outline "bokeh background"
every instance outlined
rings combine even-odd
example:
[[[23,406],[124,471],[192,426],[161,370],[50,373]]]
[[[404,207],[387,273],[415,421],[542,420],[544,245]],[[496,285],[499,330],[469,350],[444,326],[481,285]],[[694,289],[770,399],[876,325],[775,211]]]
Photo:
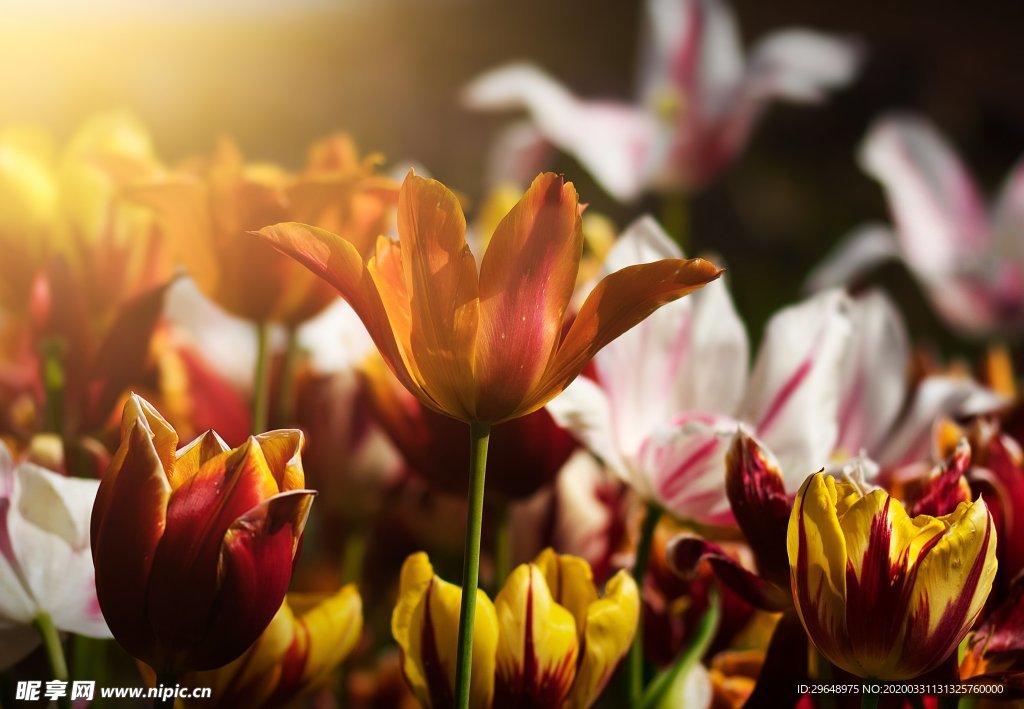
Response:
[[[397,170],[414,161],[473,200],[481,199],[488,146],[508,117],[473,113],[459,106],[458,90],[477,73],[514,58],[535,61],[584,97],[630,98],[635,77],[641,2],[416,0],[257,2],[75,2],[46,0],[5,7],[0,30],[0,123],[36,122],[63,138],[89,113],[112,108],[130,108],[150,126],[162,158],[171,162],[209,149],[218,134],[234,135],[248,156],[298,167],[311,140],[340,128],[352,133],[363,150],[381,151]],[[718,253],[729,266],[737,304],[756,337],[770,313],[799,296],[804,276],[848,230],[869,219],[888,220],[882,192],[855,164],[855,151],[871,120],[886,109],[910,109],[929,115],[953,142],[985,188],[992,191],[1024,149],[1024,99],[1020,71],[1024,4],[1004,0],[883,2],[737,1],[733,3],[747,44],[775,27],[801,25],[860,37],[868,53],[865,68],[855,84],[818,107],[772,106],[742,157],[718,182],[692,199],[690,211],[692,247]],[[913,335],[945,353],[972,352],[974,345],[954,339],[931,314],[902,266],[892,265],[870,276],[888,288],[904,311]],[[655,198],[632,205],[616,205],[570,158],[560,157],[550,166],[575,180],[584,200],[622,225],[644,210],[659,211]]]

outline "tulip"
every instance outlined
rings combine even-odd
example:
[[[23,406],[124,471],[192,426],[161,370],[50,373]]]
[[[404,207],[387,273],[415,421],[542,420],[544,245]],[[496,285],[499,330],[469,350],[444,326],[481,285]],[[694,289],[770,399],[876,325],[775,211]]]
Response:
[[[780,312],[770,321],[752,372],[748,364],[749,341],[724,283],[719,280],[686,299],[668,305],[594,356],[594,378],[580,377],[547,406],[557,422],[567,427],[645,500],[681,519],[712,525],[730,524],[732,517],[723,480],[728,439],[743,421],[778,458],[789,489],[797,489],[800,471],[823,466],[832,454],[838,431],[841,370],[851,335],[851,300],[840,292],[826,293]],[[681,256],[679,249],[652,218],[644,217],[625,231],[605,261],[606,271],[659,258]]]
[[[245,653],[225,666],[212,670],[188,673],[178,680],[185,687],[211,687],[213,703],[208,699],[185,702],[185,706],[242,707],[277,707],[293,701],[326,685],[359,640],[362,627],[362,601],[355,585],[347,585],[334,594],[289,594],[266,629]]]
[[[773,33],[755,46],[748,59],[742,55],[734,14],[723,0],[647,0],[643,14],[644,32],[640,45],[646,53],[637,103],[579,99],[545,72],[531,65],[516,64],[491,70],[466,87],[464,101],[471,107],[484,110],[526,109],[537,137],[574,156],[615,199],[631,202],[649,187],[665,191],[695,191],[714,179],[742,149],[761,112],[774,98],[800,103],[819,103],[829,90],[847,85],[855,74],[859,53],[853,43],[809,30],[792,28]],[[522,141],[517,159],[534,156],[538,139]]]
[[[347,165],[345,174],[316,170],[307,176],[296,178],[265,164],[247,164],[232,142],[222,141],[206,164],[200,163],[194,169],[133,187],[128,196],[154,210],[176,253],[203,293],[229,313],[252,322],[280,322],[293,327],[319,313],[335,298],[333,291],[296,264],[248,236],[245,231],[291,218],[301,218],[334,226],[349,223],[338,216],[363,191],[362,181],[369,177],[370,165]],[[385,199],[380,199],[377,220],[369,220],[353,238],[369,245],[383,223]],[[260,274],[259,287],[253,287],[252,274]]]
[[[874,123],[859,151],[862,168],[884,186],[895,228],[872,225],[855,230],[811,276],[811,288],[821,288],[852,280],[884,259],[899,258],[915,276],[938,315],[951,327],[967,335],[982,336],[996,332],[1013,333],[1024,327],[1024,171],[1020,163],[1013,169],[993,206],[986,205],[969,173],[936,128],[924,118],[912,115],[885,115]]]
[[[549,549],[541,553],[533,563],[521,565],[514,570],[493,603],[481,592],[476,597],[480,622],[475,628],[473,689],[470,704],[474,709],[507,706],[589,707],[596,701],[632,641],[639,615],[639,592],[626,572],[620,572],[607,583],[604,597],[598,596],[588,564],[576,557],[556,554]],[[451,706],[455,673],[453,641],[461,589],[436,577],[425,553],[411,555],[403,566],[399,600],[392,617],[392,631],[403,652],[403,671],[413,692],[427,709]]]
[[[207,432],[177,452],[178,434],[148,402],[133,394],[124,406],[120,445],[100,484],[93,510],[91,535],[99,604],[115,638],[129,653],[153,667],[160,677],[221,666],[237,657],[258,638],[280,608],[291,577],[292,567],[314,492],[305,489],[300,454],[303,436],[297,431],[275,431],[252,437],[236,449],[229,449],[216,433]]]
[[[30,463],[15,465],[5,445],[0,443],[0,604],[0,670],[11,666],[39,645],[43,628],[102,638],[111,637],[97,603],[88,531],[89,517],[99,482],[65,477]]]
[[[575,378],[595,352],[667,302],[686,295],[717,277],[721,271],[703,259],[666,259],[609,275],[595,288],[564,336],[562,327],[582,251],[578,198],[573,185],[550,173],[539,176],[494,233],[479,266],[465,242],[465,218],[454,194],[436,181],[420,178],[409,172],[399,196],[399,243],[380,238],[374,255],[365,261],[348,240],[314,227],[290,222],[264,228],[257,234],[331,283],[357,311],[391,370],[427,407],[466,422],[496,424],[537,410]]]
[[[410,171],[401,188],[398,209],[399,243],[380,237],[375,254],[366,261],[349,241],[329,232],[293,222],[261,229],[257,234],[334,285],[359,315],[393,374],[427,407],[471,424],[469,507],[463,582],[466,589],[460,635],[457,706],[467,707],[475,591],[477,584],[489,426],[533,413],[564,389],[597,351],[662,306],[697,289],[718,277],[722,271],[704,260],[665,259],[611,273],[596,286],[567,330],[563,326],[582,255],[581,219],[575,187],[552,173],[540,175],[495,231],[479,264],[465,241],[466,221],[455,195],[438,182],[417,177]]]
[[[983,500],[961,503],[953,513],[939,517],[908,515],[900,501],[877,489],[866,494],[856,485],[819,474],[810,476],[798,492],[789,524],[787,543],[794,602],[802,623],[815,647],[831,662],[858,677],[885,680],[907,680],[936,668],[954,652],[982,611],[996,575],[996,535],[991,516]]]

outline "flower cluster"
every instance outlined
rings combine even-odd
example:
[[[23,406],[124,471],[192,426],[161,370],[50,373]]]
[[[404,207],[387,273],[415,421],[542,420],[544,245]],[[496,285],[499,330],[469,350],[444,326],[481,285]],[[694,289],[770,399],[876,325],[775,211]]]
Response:
[[[1024,326],[1024,182],[1018,166],[990,210],[937,130],[920,116],[883,116],[868,130],[860,165],[884,187],[893,226],[860,228],[805,279],[809,292],[757,325],[748,310],[757,288],[724,271],[719,256],[690,257],[686,235],[643,212],[623,227],[589,207],[573,181],[538,164],[554,147],[566,153],[625,209],[695,197],[739,158],[762,112],[774,100],[815,103],[856,80],[861,42],[804,29],[782,29],[742,53],[735,18],[723,0],[645,0],[643,13],[645,64],[636,104],[582,100],[532,64],[501,66],[469,82],[461,98],[470,109],[524,109],[529,117],[498,141],[501,188],[473,197],[374,153],[362,155],[351,137],[340,133],[315,141],[299,170],[245,159],[235,141],[221,138],[209,155],[167,163],[141,122],[125,112],[91,117],[59,150],[41,130],[0,126],[0,669],[16,683],[47,670],[55,683],[77,678],[211,691],[207,700],[177,691],[177,706],[521,707],[835,707],[804,690],[836,683],[867,688],[885,680],[900,706],[930,706],[921,689],[969,682],[1006,698],[1024,698],[1024,415],[1014,364]],[[862,282],[868,265],[900,257],[952,335],[968,334],[977,367],[924,347],[886,291]]]

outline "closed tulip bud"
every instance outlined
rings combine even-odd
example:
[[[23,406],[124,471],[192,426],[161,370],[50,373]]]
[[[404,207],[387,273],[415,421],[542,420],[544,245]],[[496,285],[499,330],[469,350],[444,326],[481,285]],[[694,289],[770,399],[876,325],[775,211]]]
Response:
[[[260,636],[282,604],[291,576],[293,563],[314,492],[305,489],[300,456],[303,435],[297,431],[275,431],[254,437],[232,450],[211,431],[177,451],[177,433],[148,402],[133,394],[125,404],[121,430],[121,443],[100,485],[93,511],[91,535],[99,604],[114,636],[129,653],[163,673],[211,669],[234,660]]]
[[[594,703],[632,642],[639,616],[639,595],[635,582],[623,571],[608,582],[604,598],[598,595],[589,565],[582,559],[545,550],[533,563],[517,566],[493,603],[481,591],[477,595],[477,619],[474,638],[473,683],[470,706],[476,708],[530,706],[586,708]],[[408,683],[425,708],[450,707],[455,670],[455,647],[461,589],[436,577],[425,553],[410,555],[403,568],[399,601],[392,618],[392,630],[403,652],[403,669]]]
[[[909,517],[901,502],[879,489],[865,494],[855,485],[818,473],[807,479],[797,495],[788,530],[788,548],[794,601],[802,623],[815,646],[830,662],[859,677],[886,680],[908,680],[934,669],[954,652],[978,617],[989,594],[996,572],[996,536],[992,518],[983,500],[960,503],[951,515]]]

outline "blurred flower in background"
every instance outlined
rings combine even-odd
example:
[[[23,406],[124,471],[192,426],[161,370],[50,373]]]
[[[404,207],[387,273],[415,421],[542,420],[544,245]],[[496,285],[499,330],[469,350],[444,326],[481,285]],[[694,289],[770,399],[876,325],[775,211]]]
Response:
[[[867,226],[855,231],[810,277],[811,288],[821,288],[850,281],[881,260],[900,257],[920,283],[936,312],[954,329],[976,337],[993,334],[1016,335],[1024,328],[1024,167],[1014,167],[991,208],[984,202],[974,181],[941,134],[925,117],[899,114],[886,116],[873,123],[859,151],[862,168],[885,187],[894,227]]]
[[[581,100],[540,69],[530,65],[513,65],[493,70],[474,80],[465,90],[464,101],[470,107],[484,110],[527,109],[538,140],[545,140],[574,156],[615,199],[632,201],[647,190],[692,192],[711,181],[741,150],[762,110],[774,99],[811,103],[821,101],[830,89],[842,87],[854,78],[859,53],[854,43],[807,30],[791,28],[774,33],[754,46],[749,59],[743,56],[733,11],[723,0],[647,0],[644,12],[643,63],[637,103]],[[515,166],[508,178],[530,173],[540,166],[528,161],[526,167]],[[516,148],[506,140],[500,144],[506,151]],[[527,161],[536,153],[520,148]]]

